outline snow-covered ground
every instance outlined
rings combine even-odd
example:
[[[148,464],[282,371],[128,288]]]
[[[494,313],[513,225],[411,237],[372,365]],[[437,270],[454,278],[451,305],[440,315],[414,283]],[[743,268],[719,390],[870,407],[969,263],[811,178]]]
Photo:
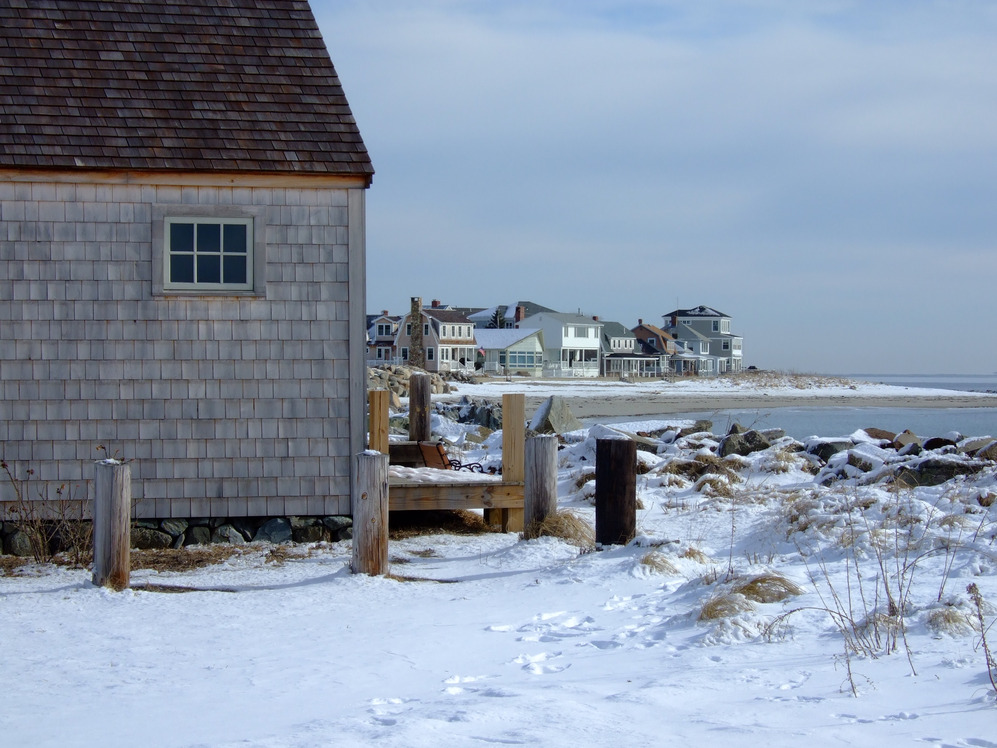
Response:
[[[995,619],[997,595],[997,478],[993,461],[937,486],[898,489],[884,479],[896,465],[918,462],[865,438],[824,467],[786,438],[745,457],[717,460],[714,436],[667,433],[656,454],[639,451],[637,539],[628,546],[590,549],[552,538],[524,541],[514,534],[416,536],[390,543],[393,579],[349,574],[350,542],[292,547],[286,560],[267,546],[252,547],[219,565],[182,573],[133,572],[132,583],[194,588],[182,594],[132,590],[117,593],[92,587],[88,571],[33,565],[0,580],[0,670],[6,685],[0,705],[0,746],[290,746],[657,745],[884,745],[997,746],[997,707],[968,585],[979,585],[987,625]],[[608,433],[599,427],[569,434],[559,456],[559,504],[593,523],[595,438]],[[500,433],[467,451],[465,459],[497,461]],[[940,459],[970,462],[947,448]],[[831,471],[843,477],[822,485]]]

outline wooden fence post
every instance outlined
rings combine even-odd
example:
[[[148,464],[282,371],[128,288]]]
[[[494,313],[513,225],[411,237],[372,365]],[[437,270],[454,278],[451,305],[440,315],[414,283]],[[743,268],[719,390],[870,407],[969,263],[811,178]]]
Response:
[[[112,460],[96,462],[95,501],[93,511],[93,584],[119,590],[130,587],[130,526],[131,504],[131,476],[130,465]]]
[[[596,439],[595,537],[597,543],[605,545],[619,544],[624,545],[630,542],[636,534],[636,443],[628,439]]]
[[[521,393],[509,393],[502,396],[502,431],[503,435],[502,458],[502,482],[524,482],[525,418],[525,395]],[[485,522],[490,525],[501,525],[502,532],[516,532],[524,530],[524,511],[520,509],[486,509],[484,513]]]
[[[539,528],[546,518],[556,512],[557,504],[557,437],[552,435],[533,436],[525,441],[524,516],[524,537],[527,539],[539,537]]]
[[[422,441],[429,441],[431,437],[431,377],[427,374],[415,373],[410,376],[409,389],[409,440],[417,442]]]
[[[388,569],[388,487],[389,455],[368,451],[355,457],[352,491],[353,521],[353,540],[351,569],[353,573],[363,573],[373,575],[385,575]]]
[[[386,390],[372,390],[368,393],[369,405],[369,431],[368,448],[385,454],[389,453],[389,412],[390,392]]]

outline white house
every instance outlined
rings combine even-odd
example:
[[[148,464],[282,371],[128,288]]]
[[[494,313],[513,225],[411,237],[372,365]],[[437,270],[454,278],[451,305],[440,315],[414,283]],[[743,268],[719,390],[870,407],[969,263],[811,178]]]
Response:
[[[489,329],[477,328],[475,333],[478,349],[478,359],[483,372],[495,374],[525,374],[531,376],[543,376],[544,356],[543,332],[539,329],[515,328]]]
[[[525,328],[540,328],[543,332],[544,348],[544,375],[552,377],[597,377],[600,373],[600,342],[602,323],[591,317],[579,314],[543,312],[524,318],[519,325]]]

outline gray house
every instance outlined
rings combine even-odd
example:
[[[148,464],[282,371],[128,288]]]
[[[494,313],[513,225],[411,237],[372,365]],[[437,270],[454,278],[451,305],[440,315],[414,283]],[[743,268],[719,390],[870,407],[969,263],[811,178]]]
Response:
[[[307,0],[141,1],[48,0],[0,4],[0,454],[18,476],[34,470],[32,499],[63,483],[79,500],[89,496],[98,446],[132,461],[134,512],[140,518],[350,514],[350,460],[364,445],[365,240],[364,201],[374,171]],[[14,498],[10,485],[3,486],[0,501]]]

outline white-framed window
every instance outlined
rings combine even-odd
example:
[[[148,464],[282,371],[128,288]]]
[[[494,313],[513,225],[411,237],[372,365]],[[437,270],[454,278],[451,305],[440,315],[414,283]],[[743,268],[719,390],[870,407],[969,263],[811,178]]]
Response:
[[[722,350],[730,350],[730,341],[726,340],[722,341]]]
[[[382,337],[391,336],[391,331],[392,325],[389,323],[377,323],[377,336]]]
[[[161,204],[153,206],[152,244],[153,248],[153,294],[265,295],[266,252],[264,210],[257,207],[178,205]]]
[[[720,330],[720,321],[718,320],[713,320],[712,323],[712,331],[715,332],[719,332]]]
[[[432,346],[426,349],[426,358],[428,362],[434,360],[435,354],[435,350]]]
[[[409,358],[409,351],[408,347],[402,347],[401,350],[401,359],[407,361]]]

